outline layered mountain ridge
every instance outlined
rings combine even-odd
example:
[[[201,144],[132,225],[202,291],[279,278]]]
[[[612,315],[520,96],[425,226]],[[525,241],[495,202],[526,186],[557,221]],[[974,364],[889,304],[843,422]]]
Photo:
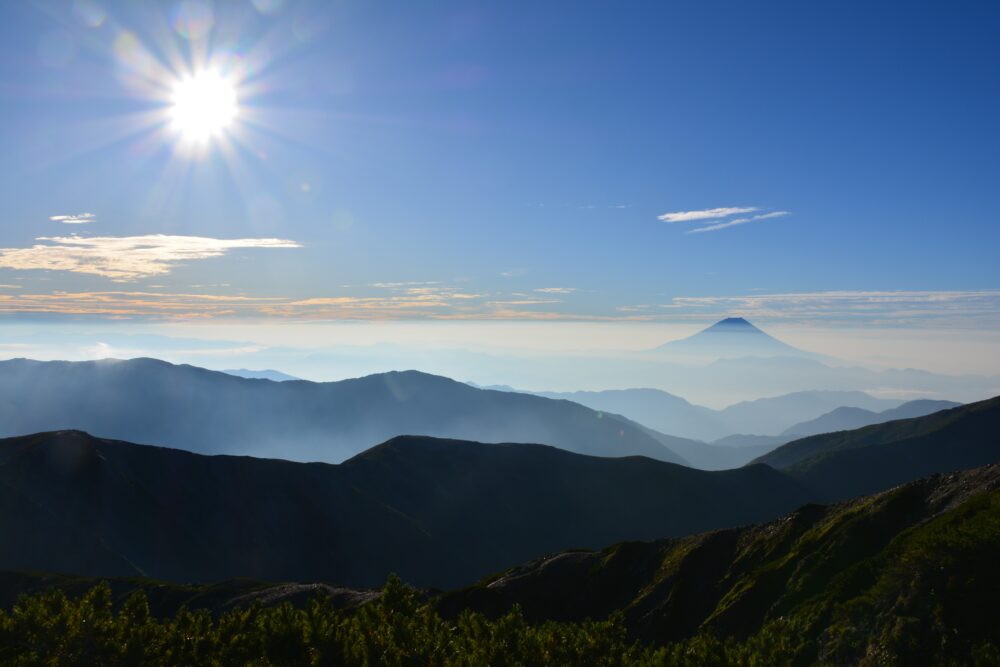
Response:
[[[579,453],[606,456],[640,455],[681,464],[684,460],[643,430],[627,422],[567,401],[555,401],[530,395],[476,389],[453,380],[416,371],[392,372],[330,383],[247,379],[209,370],[150,359],[108,360],[89,362],[42,362],[19,359],[0,362],[0,437],[64,429],[78,429],[110,438],[174,447],[205,454],[242,454],[302,461],[339,462],[395,436],[405,434],[493,442],[541,442]]]
[[[917,418],[788,443],[759,463],[735,470],[707,472],[642,457],[606,458],[583,456],[545,445],[480,443],[409,436],[397,437],[337,465],[227,456],[212,456],[96,438],[74,430],[0,440],[0,569],[38,569],[104,576],[139,575],[178,581],[208,581],[239,577],[273,580],[320,580],[351,586],[379,586],[391,571],[420,586],[453,587],[548,552],[683,535],[769,520],[811,501],[835,501],[877,491],[930,474],[985,465],[1000,460],[1000,398]]]
[[[0,529],[6,537],[0,545],[0,569],[37,569],[104,576],[139,575],[178,581],[208,581],[239,577],[275,580],[326,580],[354,586],[380,585],[391,571],[418,585],[453,586],[542,553],[574,545],[595,547],[624,539],[648,539],[761,520],[789,510],[809,498],[799,483],[765,465],[712,473],[640,457],[610,459],[585,456],[542,445],[476,443],[409,436],[395,438],[337,465],[227,456],[212,456],[96,438],[76,430],[0,440]]]

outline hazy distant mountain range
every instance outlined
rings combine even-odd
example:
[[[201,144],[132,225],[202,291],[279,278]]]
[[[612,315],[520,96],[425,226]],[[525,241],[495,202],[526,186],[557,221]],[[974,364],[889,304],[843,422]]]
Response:
[[[938,413],[789,443],[763,459],[770,464],[711,473],[640,457],[612,459],[588,457],[540,445],[494,445],[416,437],[395,438],[339,465],[305,464],[245,457],[205,456],[175,450],[97,439],[74,430],[0,440],[0,568],[62,571],[98,575],[140,575],[184,581],[250,577],[273,580],[315,579],[362,586],[379,584],[392,571],[419,585],[456,586],[542,554],[573,548],[595,548],[622,540],[676,536],[767,520],[812,500],[838,500],[883,489],[933,473],[990,464],[1000,459],[1000,398]]]
[[[538,392],[540,396],[573,401],[594,409],[620,414],[661,432],[677,436],[710,442],[736,434],[781,435],[790,427],[802,422],[814,419],[840,407],[855,407],[873,411],[894,408],[902,404],[902,400],[877,398],[860,391],[807,391],[737,403],[720,410],[692,404],[682,398],[657,389],[627,389],[593,392]]]
[[[252,380],[190,366],[179,366],[152,359],[106,360],[91,362],[42,362],[19,359],[0,362],[0,437],[58,429],[80,429],[106,437],[169,446],[206,454],[231,453],[305,461],[339,462],[399,434],[422,435],[492,442],[540,442],[579,453],[606,456],[642,455],[680,463],[684,460],[643,428],[611,415],[600,414],[581,405],[524,394],[480,390],[449,379],[413,371],[388,373],[331,383]]]
[[[856,407],[840,407],[815,419],[790,426],[783,432],[784,436],[799,437],[852,429],[899,419],[919,417],[943,410],[957,407],[961,404],[950,401],[914,400],[891,409],[875,412]]]
[[[790,438],[775,438],[760,442],[714,443],[710,443],[664,435],[652,429],[641,427],[649,434],[685,460],[688,465],[705,470],[723,470],[741,467],[758,457],[771,451],[776,447],[790,440]]]
[[[906,418],[922,416],[961,405],[955,402],[920,399],[901,404],[897,407],[879,412],[852,407],[839,407],[814,419],[787,427],[781,435],[736,434],[724,437],[696,450],[684,446],[685,441],[665,443],[682,456],[692,465],[705,469],[719,469],[741,465],[767,453],[788,442],[810,435],[846,430]],[[794,395],[762,400],[779,406],[786,399],[799,397]],[[714,453],[724,453],[721,457],[712,458]],[[757,402],[749,402],[741,405],[752,405]]]
[[[490,442],[541,442],[579,453],[603,456],[642,455],[710,470],[739,467],[791,439],[796,429],[843,428],[837,413],[816,425],[803,424],[846,405],[882,410],[848,414],[867,423],[920,414],[954,404],[927,401],[899,406],[898,400],[874,398],[862,392],[811,391],[741,403],[716,411],[654,389],[536,395],[483,389],[415,371],[389,373],[330,383],[242,378],[230,374],[146,359],[81,362],[40,362],[21,359],[0,362],[0,438],[50,429],[77,429],[123,440],[152,443],[203,453],[246,454],[292,460],[338,462],[397,435],[423,435]],[[733,434],[782,435],[765,439],[737,437]],[[886,407],[898,407],[902,413],[884,412]],[[729,436],[710,445],[701,441]]]
[[[863,391],[836,389],[797,391],[782,395],[739,402],[722,409],[699,406],[661,389],[642,388],[617,390],[562,392],[534,392],[540,396],[570,400],[592,408],[622,415],[660,432],[728,447],[750,445],[757,447],[779,444],[789,437],[857,427],[893,419],[916,416],[957,405],[953,402],[921,400],[904,403],[903,399],[877,398]],[[774,378],[791,373],[815,373],[814,386],[826,387],[834,374],[833,386],[839,386],[845,378],[868,374],[896,379],[906,378],[902,385],[907,387],[914,377],[932,378],[936,376],[918,371],[885,371],[878,373],[864,369],[828,366],[820,362],[824,357],[799,350],[768,335],[742,318],[728,318],[686,339],[665,344],[658,351],[668,350],[681,356],[690,352],[690,359],[708,358],[713,362],[701,368],[678,371],[681,377],[716,378],[720,388],[731,388],[733,383],[756,382],[764,392]],[[781,436],[756,440],[743,436]],[[900,413],[885,412],[900,407]]]
[[[221,371],[228,374],[248,379],[264,379],[278,382],[300,380],[300,378],[275,370],[270,370],[228,369]]]
[[[594,387],[594,378],[600,378],[604,387],[647,387],[673,395],[662,399],[663,406],[654,407],[651,398],[637,397],[637,411],[646,403],[648,413],[663,410],[665,414],[685,414],[679,430],[665,430],[664,423],[653,423],[649,416],[628,415],[650,427],[680,436],[709,441],[735,433],[777,434],[795,423],[812,419],[839,406],[860,407],[878,412],[914,398],[945,399],[964,402],[981,400],[1000,393],[1000,377],[970,375],[952,376],[909,368],[876,370],[800,350],[784,344],[744,320],[737,318],[719,323],[684,340],[667,343],[656,350],[633,354],[621,354],[604,358],[562,358],[534,359],[528,372],[513,364],[498,375],[509,386],[538,388],[543,396],[550,378],[559,378],[563,386]],[[756,400],[763,396],[774,397],[817,390],[867,393],[893,399],[880,404],[860,403],[825,404],[819,411],[774,423],[765,419],[758,409],[762,423],[720,425],[713,414],[698,410],[698,403],[718,407]],[[489,366],[490,360],[480,357],[463,358],[463,365]],[[589,404],[584,397],[571,393],[556,394]],[[630,414],[619,404],[617,412]],[[693,411],[687,401],[697,405]]]

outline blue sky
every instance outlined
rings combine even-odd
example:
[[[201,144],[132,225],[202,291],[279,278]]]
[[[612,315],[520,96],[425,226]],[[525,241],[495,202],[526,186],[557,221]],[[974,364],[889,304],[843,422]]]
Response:
[[[434,319],[708,321],[729,314],[831,326],[941,326],[987,331],[1000,321],[1000,233],[994,220],[1000,168],[999,6],[983,2],[699,2],[695,3],[509,2],[116,2],[78,1],[6,3],[0,11],[0,202],[0,309],[9,320],[48,317],[156,321]],[[200,68],[199,59],[234,76],[239,108],[236,120],[222,135],[193,151],[166,128],[174,80]],[[673,223],[672,213],[752,208]]]

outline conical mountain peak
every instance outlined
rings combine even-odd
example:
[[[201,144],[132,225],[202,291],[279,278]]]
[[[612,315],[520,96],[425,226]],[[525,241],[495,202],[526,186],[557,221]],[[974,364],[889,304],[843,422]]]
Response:
[[[754,332],[763,333],[762,331],[747,320],[741,317],[729,317],[715,323],[702,332],[715,331],[727,331]]]
[[[731,358],[752,356],[763,357],[788,356],[813,357],[811,353],[799,350],[776,339],[747,320],[742,317],[727,317],[687,338],[665,344],[657,348],[658,352],[678,355],[689,360]]]

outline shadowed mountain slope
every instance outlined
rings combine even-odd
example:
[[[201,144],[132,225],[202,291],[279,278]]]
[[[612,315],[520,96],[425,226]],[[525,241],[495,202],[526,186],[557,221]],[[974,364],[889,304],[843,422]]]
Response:
[[[245,457],[203,456],[181,451],[98,439],[73,430],[0,440],[0,569],[38,569],[104,576],[137,575],[177,581],[215,581],[240,576],[274,581],[317,580],[352,586],[379,586],[392,571],[416,585],[454,586],[546,552],[573,547],[596,547],[624,539],[649,539],[772,518],[804,502],[808,496],[798,483],[765,465],[712,473],[639,457],[610,459],[582,456],[547,446],[511,444],[495,445],[401,436],[338,465],[297,463]]]
[[[484,579],[471,588],[443,595],[436,605],[447,617],[469,608],[497,616],[517,604],[532,621],[602,619],[620,611],[633,636],[658,643],[679,640],[707,631],[722,636],[780,642],[797,657],[793,664],[856,664],[869,650],[888,646],[910,659],[904,664],[922,664],[929,650],[969,652],[968,642],[999,636],[992,610],[1000,584],[996,558],[1000,545],[1000,465],[932,477],[852,502],[826,507],[811,504],[772,523],[648,543],[624,543],[599,551],[571,551],[550,555]]]
[[[800,437],[853,429],[900,419],[920,417],[942,410],[957,407],[962,404],[950,401],[930,400],[913,400],[894,408],[878,412],[855,407],[840,407],[815,419],[790,426],[782,435]]]
[[[493,442],[540,442],[584,454],[607,456],[641,455],[679,463],[683,460],[640,429],[577,404],[529,395],[476,389],[446,378],[413,371],[388,373],[329,383],[246,379],[190,366],[179,366],[151,359],[109,360],[90,362],[40,362],[21,359],[0,362],[0,437],[61,429],[78,429],[112,438],[174,447],[201,453],[245,454],[294,460],[338,462],[399,434],[413,434]]]

